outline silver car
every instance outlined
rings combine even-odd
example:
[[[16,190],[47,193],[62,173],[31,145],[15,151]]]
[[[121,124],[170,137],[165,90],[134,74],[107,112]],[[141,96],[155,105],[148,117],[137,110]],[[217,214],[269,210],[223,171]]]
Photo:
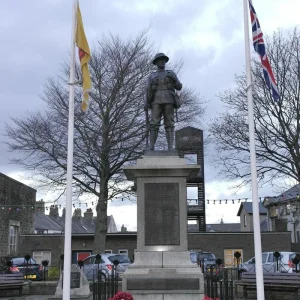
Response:
[[[274,252],[263,252],[262,254],[262,258],[263,272],[266,273],[273,273],[277,272],[284,273],[291,273],[295,272],[296,268],[292,261],[295,257],[299,255],[295,252],[279,252],[280,256],[279,257],[277,262],[277,260],[274,256]],[[252,258],[245,262],[239,265],[238,268],[240,272],[255,272],[255,257],[252,257]],[[297,266],[297,270],[299,270],[299,263]]]
[[[123,274],[127,268],[131,263],[130,259],[126,255],[122,254],[116,254],[107,253],[101,254],[101,258],[97,261],[96,255],[89,256],[83,260],[83,264],[82,269],[88,280],[98,280],[98,275],[100,270],[102,278],[101,281],[103,281],[105,277],[107,278],[111,277],[115,261],[119,262],[115,266],[116,275],[119,281],[121,279]]]

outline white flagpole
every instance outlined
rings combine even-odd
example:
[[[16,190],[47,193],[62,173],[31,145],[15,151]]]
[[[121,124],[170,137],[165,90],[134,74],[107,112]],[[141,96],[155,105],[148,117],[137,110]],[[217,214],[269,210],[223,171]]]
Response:
[[[75,71],[75,41],[76,19],[77,8],[78,4],[78,0],[74,0],[73,5],[72,29],[71,34],[71,54],[70,71],[69,94],[69,112],[68,135],[68,142],[67,165],[67,176],[66,199],[65,226],[64,254],[63,284],[63,300],[70,300],[70,284],[71,262],[71,247],[72,225],[72,186],[73,164],[73,150],[74,128],[74,91]]]
[[[250,51],[249,32],[248,9],[248,0],[243,0],[244,10],[244,21],[245,43],[246,70],[247,80],[247,88],[248,110],[249,135],[250,143],[251,170],[252,192],[253,223],[254,233],[255,258],[256,274],[257,300],[264,300],[264,286],[263,277],[262,258],[261,238],[260,223],[259,213],[258,190],[257,181],[256,158],[255,145],[254,122],[253,108],[252,89],[251,66]]]

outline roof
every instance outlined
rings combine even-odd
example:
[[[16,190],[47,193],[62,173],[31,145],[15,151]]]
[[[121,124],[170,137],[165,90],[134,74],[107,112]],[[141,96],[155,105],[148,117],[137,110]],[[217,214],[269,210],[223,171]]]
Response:
[[[267,218],[260,223],[260,228],[261,232],[265,232],[269,231],[268,224],[268,220]]]
[[[245,210],[247,214],[253,214],[252,202],[242,202],[240,205],[237,215],[238,216],[240,216],[242,210],[244,207],[244,211]],[[260,201],[259,204],[259,212],[260,216],[262,214],[264,214],[262,215],[267,214],[267,210]]]
[[[287,190],[281,194],[275,197],[266,197],[264,200],[264,205],[267,206],[274,204],[280,203],[289,202],[292,200],[295,200],[299,198],[297,198],[300,194],[300,184],[298,184]]]
[[[218,223],[220,224],[206,224],[206,232],[240,232],[240,223],[222,223],[224,224]],[[198,232],[198,226],[195,224],[188,224],[188,232]]]
[[[220,223],[218,224],[207,224],[206,227],[206,231],[209,232],[240,232],[240,223],[226,223],[220,224]]]
[[[52,216],[43,214],[44,213],[36,212],[34,215],[34,229],[37,230],[49,230],[54,231],[63,232],[63,228],[60,223],[56,220],[57,218]]]
[[[241,232],[241,224],[239,223],[219,223],[217,224],[206,224],[206,231],[207,233],[211,233],[216,232],[216,233],[235,232]],[[260,226],[261,232],[265,232],[269,231],[268,228],[268,222],[267,218],[261,222]],[[198,227],[196,224],[188,224],[188,232],[199,232]]]
[[[65,218],[60,216],[56,216],[46,215],[40,212],[36,212],[34,215],[34,229],[37,230],[46,230],[58,232],[63,232],[65,227]],[[84,217],[79,218],[73,217],[72,220],[72,233],[80,234],[81,233],[95,233],[95,225],[94,220],[89,219],[85,219]],[[113,221],[113,216],[107,216],[107,225],[109,229],[110,222]]]
[[[13,182],[19,185],[26,187],[28,189],[30,189],[34,191],[35,193],[36,191],[37,190],[25,184],[10,177],[6,175],[1,172],[0,173],[0,179],[1,177]]]

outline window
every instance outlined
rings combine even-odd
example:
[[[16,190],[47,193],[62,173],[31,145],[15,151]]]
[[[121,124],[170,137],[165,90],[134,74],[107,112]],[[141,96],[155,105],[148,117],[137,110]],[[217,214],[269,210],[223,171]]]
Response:
[[[118,255],[113,255],[108,257],[108,260],[112,263],[116,260],[120,263],[130,263],[130,259],[125,255],[116,254]]]
[[[241,249],[225,249],[224,252],[224,263],[226,267],[232,266],[236,265],[237,260],[236,259],[234,256],[235,251],[236,252],[240,252],[241,256],[239,260],[239,263],[243,262],[243,250]]]
[[[112,253],[112,250],[105,250],[105,253],[110,253],[108,254]]]
[[[17,252],[17,243],[19,227],[20,226],[10,225],[9,240],[9,254],[13,254]]]
[[[268,262],[273,262],[274,261],[274,257],[273,253],[270,253],[268,257]],[[262,258],[263,260],[263,257]]]
[[[266,262],[268,255],[267,253],[263,253],[262,256],[262,263],[266,263]]]
[[[14,266],[15,265],[22,265],[27,264],[27,262],[24,257],[22,258],[15,258],[11,259],[11,260]],[[36,261],[35,260],[31,258],[31,259],[28,260],[28,263],[29,265],[36,264]]]
[[[35,263],[41,264],[42,262],[42,261],[46,260],[50,263],[48,264],[51,265],[51,251],[34,251],[33,254],[33,259],[37,262]]]
[[[188,205],[198,205],[198,187],[187,187],[187,195]]]
[[[190,258],[191,262],[196,263],[197,263],[197,252],[190,252]]]
[[[270,214],[270,218],[274,218],[277,217],[277,213],[276,208],[275,206],[271,206],[269,209],[269,214],[270,212],[269,216]]]
[[[84,264],[86,265],[87,264],[93,264],[95,260],[95,259],[94,255],[93,257],[89,257],[84,260]]]
[[[124,254],[128,256],[128,249],[119,249],[118,252],[120,254]]]
[[[247,216],[248,215],[244,214],[244,227],[248,226],[247,225]]]

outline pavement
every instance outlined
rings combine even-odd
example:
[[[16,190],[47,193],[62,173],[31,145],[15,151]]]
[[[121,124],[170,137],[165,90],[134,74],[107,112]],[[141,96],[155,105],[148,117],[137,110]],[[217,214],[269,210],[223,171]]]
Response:
[[[46,300],[51,299],[52,296],[50,295],[32,295],[28,296],[15,296],[2,298],[0,295],[0,298],[2,300]],[[93,298],[93,296],[89,296],[91,297],[83,299],[82,300],[92,300]],[[246,298],[234,298],[234,300],[243,300]],[[82,298],[77,298],[77,300],[81,300],[81,299]]]
[[[54,298],[53,299],[54,295],[31,295],[15,296],[11,296],[2,298],[1,294],[0,296],[0,299],[3,300],[39,300],[58,299],[60,298]],[[91,300],[93,299],[93,295],[89,296],[91,297],[85,298],[76,298],[76,300]],[[71,299],[73,299],[72,297]]]
[[[46,299],[48,300],[49,297],[51,297],[51,295],[28,295],[24,296],[26,295],[22,296],[11,296],[2,298],[2,296],[0,296],[1,298],[1,300],[15,300],[13,299],[20,300],[46,300]]]

